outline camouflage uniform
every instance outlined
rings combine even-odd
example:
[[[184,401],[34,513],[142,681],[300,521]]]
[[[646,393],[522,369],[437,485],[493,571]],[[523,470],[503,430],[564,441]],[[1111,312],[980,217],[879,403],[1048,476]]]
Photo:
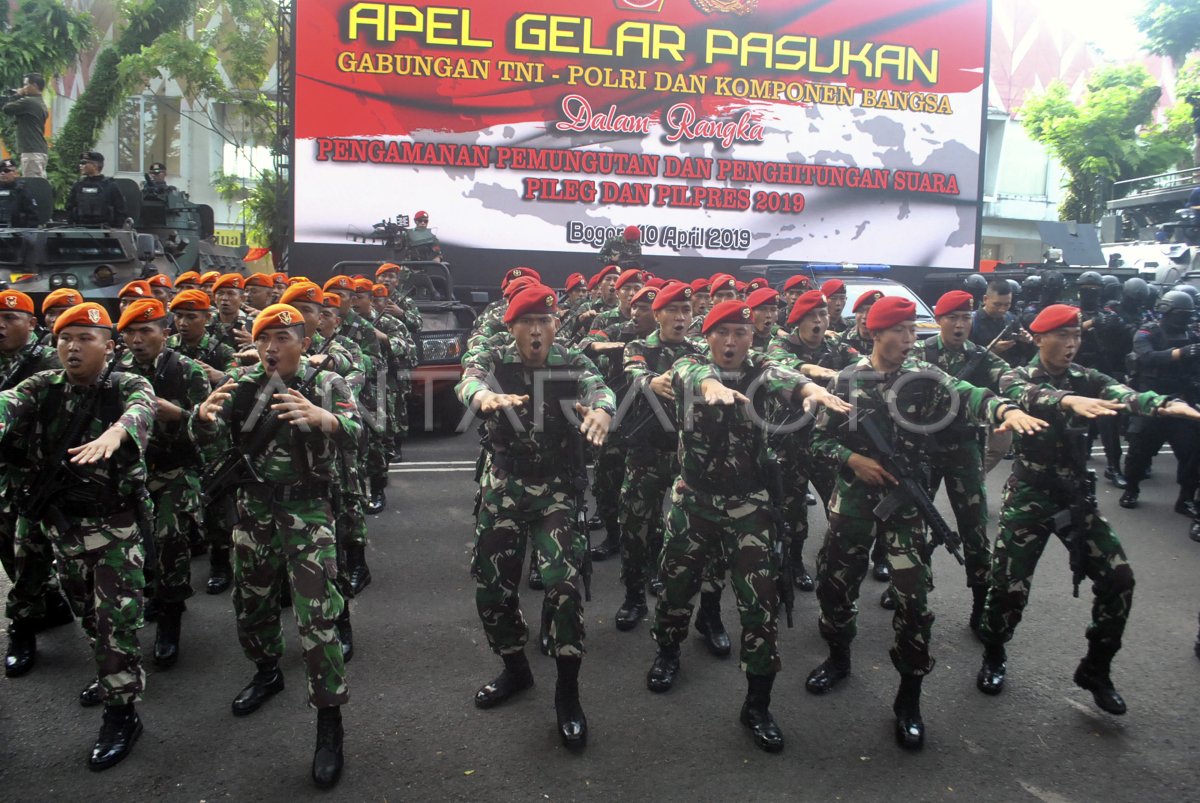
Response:
[[[137,702],[145,685],[137,630],[142,624],[145,555],[137,518],[148,513],[144,492],[147,475],[144,457],[157,406],[152,387],[145,379],[127,373],[110,376],[78,443],[93,441],[114,424],[123,429],[128,439],[111,459],[88,466],[71,466],[76,482],[52,501],[51,515],[41,522],[24,522],[21,526],[40,527],[56,552],[61,586],[89,638],[106,706]],[[25,453],[29,466],[43,466],[59,452],[68,425],[84,394],[68,383],[65,372],[44,371],[22,382],[16,388],[0,393],[0,437]],[[25,570],[18,555],[17,574]]]
[[[195,347],[190,346],[183,342],[181,335],[177,334],[170,336],[167,341],[167,347],[172,349],[191,359],[205,364],[219,371],[227,372],[235,366],[235,351],[232,347],[215,337],[210,333],[206,333]]]
[[[1050,423],[1050,427],[1036,435],[1014,437],[1017,462],[1004,490],[982,631],[986,643],[1003,644],[1011,639],[1027,603],[1032,577],[1045,546],[1054,532],[1053,517],[1072,502],[1071,484],[1077,470],[1068,451],[1066,429],[1086,427],[1088,422],[1062,409],[1060,402],[1066,394],[1113,400],[1129,404],[1134,415],[1149,415],[1168,398],[1150,391],[1139,393],[1099,372],[1072,364],[1062,376],[1050,376],[1036,356],[1028,365],[1006,372],[1001,384],[1003,394]],[[1086,576],[1093,581],[1092,622],[1087,629],[1088,642],[1115,653],[1120,647],[1132,600],[1135,579],[1121,544],[1108,522],[1097,512],[1091,512],[1085,522],[1087,546]]]
[[[519,607],[518,589],[528,533],[540,556],[549,619],[550,654],[564,659],[582,656],[584,633],[581,575],[587,539],[575,524],[577,497],[570,479],[570,423],[558,408],[555,387],[569,385],[569,391],[561,398],[574,398],[595,409],[615,412],[615,399],[590,360],[578,352],[552,345],[543,369],[524,369],[514,343],[490,352],[466,368],[455,392],[467,407],[478,392],[489,389],[489,377],[505,393],[530,392],[530,402],[512,411],[521,425],[518,429],[503,410],[485,422],[494,455],[482,479],[482,502],[478,515],[472,571],[477,583],[476,604],[490,647],[500,656],[521,653],[529,633]],[[547,402],[542,427],[535,426],[535,415],[541,417],[539,397]],[[545,376],[544,393],[536,393],[536,383]],[[564,381],[552,380],[557,371]]]
[[[257,664],[279,660],[285,650],[280,615],[281,574],[286,569],[304,656],[310,705],[319,708],[343,705],[348,698],[343,657],[335,626],[345,600],[337,588],[338,568],[333,516],[328,499],[337,474],[338,449],[352,447],[361,432],[357,408],[347,383],[333,372],[320,372],[308,398],[336,415],[339,427],[333,435],[284,423],[264,450],[250,460],[263,482],[242,485],[238,491],[238,523],[234,531],[234,606],[240,643],[247,658]],[[227,434],[237,440],[248,437],[265,395],[282,392],[282,384],[258,365],[239,378],[232,395],[209,423],[193,416],[190,426],[198,441],[211,441]],[[307,380],[313,370],[305,366],[303,373]]]
[[[227,346],[235,353],[243,348],[233,335],[233,330],[240,329],[249,332],[251,328],[252,320],[244,311],[240,310],[235,320],[229,324],[222,322],[214,307],[213,313],[208,325],[208,333],[217,341]]]
[[[779,604],[777,534],[766,486],[767,463],[771,458],[760,416],[751,417],[738,407],[696,405],[702,381],[714,378],[754,399],[761,415],[762,395],[788,392],[810,380],[751,353],[737,376],[722,374],[705,355],[680,356],[673,369],[677,419],[682,427],[679,439],[680,473],[672,491],[660,568],[664,591],[659,596],[652,633],[661,650],[673,650],[686,638],[695,596],[701,589],[701,573],[705,565],[719,559],[728,566],[741,621],[740,666],[749,675],[773,675],[781,669],[776,611]]]
[[[614,437],[597,450],[593,471],[592,491],[596,506],[596,514],[604,523],[614,542],[619,539],[619,526],[620,494],[626,455],[626,446]],[[618,306],[604,312],[593,319],[589,333],[583,340],[582,345],[592,342],[617,342],[612,337],[622,325],[630,323],[630,319]],[[605,353],[597,357],[596,363],[619,400],[624,396],[624,378],[620,358]]]
[[[381,490],[386,486],[388,477],[388,466],[384,441],[387,429],[386,385],[386,365],[374,326],[351,308],[344,308],[343,313],[343,323],[337,334],[345,337],[359,347],[362,357],[361,369],[364,376],[363,386],[359,394],[359,410],[365,433],[365,447],[362,453],[365,458],[363,469],[369,483]]]
[[[934,663],[928,649],[934,616],[927,603],[927,593],[932,587],[930,552],[925,536],[925,524],[913,504],[905,502],[885,523],[871,514],[887,490],[862,483],[847,469],[839,474],[829,506],[830,527],[818,557],[817,597],[820,604],[820,633],[832,645],[847,645],[856,635],[857,596],[868,566],[868,553],[877,530],[885,535],[892,572],[892,593],[896,606],[892,624],[896,634],[890,657],[901,675],[923,676],[932,670]],[[995,418],[1006,404],[990,391],[957,381],[930,364],[910,359],[895,373],[880,376],[865,357],[839,373],[835,392],[859,411],[873,411],[881,430],[893,430],[898,452],[918,456],[928,453],[926,437],[894,423],[887,413],[890,401],[906,423],[930,425],[943,419],[952,408],[954,393],[971,420],[981,422]],[[826,410],[817,418],[812,445],[821,455],[843,470],[852,454],[875,455],[865,435],[850,426],[847,415]]]
[[[642,247],[640,241],[628,241],[621,234],[607,240],[599,251],[598,259],[602,265],[616,265],[621,268],[640,267],[642,259]]]
[[[577,344],[590,331],[593,323],[599,315],[616,308],[616,301],[608,302],[601,298],[581,304],[575,312],[565,318],[556,336],[556,340],[569,345]],[[582,317],[584,312],[595,310],[598,315],[590,320],[586,320]]]

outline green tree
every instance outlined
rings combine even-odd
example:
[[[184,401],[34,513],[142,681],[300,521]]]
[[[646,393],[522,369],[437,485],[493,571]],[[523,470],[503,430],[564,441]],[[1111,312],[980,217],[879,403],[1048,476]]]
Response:
[[[1175,70],[1179,70],[1189,54],[1200,48],[1200,4],[1193,0],[1143,0],[1141,11],[1135,17],[1135,23],[1146,38],[1148,52],[1169,57]]]
[[[1168,125],[1173,134],[1182,142],[1191,143],[1193,166],[1200,167],[1200,133],[1198,129],[1196,116],[1200,113],[1200,53],[1187,59],[1176,75],[1175,92],[1179,100],[1174,107],[1167,112]],[[1195,107],[1186,100],[1190,97],[1199,101]]]
[[[10,20],[8,3],[0,3],[0,86],[7,88],[19,86],[23,75],[30,72],[39,72],[49,79],[67,69],[95,37],[89,14],[73,12],[58,0],[23,0]],[[17,155],[12,117],[0,115],[0,138],[13,156]]]
[[[1070,99],[1067,87],[1060,82],[1053,82],[1045,92],[1027,100],[1021,110],[1022,122],[1033,139],[1047,147],[1067,172],[1066,195],[1059,209],[1060,219],[1094,223],[1102,215],[1114,182],[1169,170],[1187,157],[1187,147],[1168,127],[1153,124],[1153,112],[1161,96],[1161,88],[1141,65],[1104,66],[1090,75],[1083,99],[1078,105]]]

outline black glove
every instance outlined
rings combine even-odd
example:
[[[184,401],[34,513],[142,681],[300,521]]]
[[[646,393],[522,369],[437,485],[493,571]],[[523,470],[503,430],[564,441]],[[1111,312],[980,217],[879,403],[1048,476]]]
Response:
[[[1195,343],[1181,348],[1181,356],[1185,359],[1195,359],[1200,357],[1200,343]]]

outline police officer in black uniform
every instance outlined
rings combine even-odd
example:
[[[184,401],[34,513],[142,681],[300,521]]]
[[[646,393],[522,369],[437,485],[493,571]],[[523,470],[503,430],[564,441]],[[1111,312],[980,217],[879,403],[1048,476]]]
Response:
[[[1148,390],[1179,397],[1192,404],[1200,401],[1200,390],[1197,386],[1197,374],[1200,369],[1200,337],[1189,326],[1197,306],[1190,295],[1179,291],[1167,291],[1154,307],[1161,320],[1144,324],[1133,338],[1133,386],[1139,390]],[[1169,442],[1177,459],[1177,479],[1180,489],[1174,509],[1181,514],[1196,518],[1195,494],[1200,480],[1200,429],[1195,423],[1163,417],[1138,417],[1131,420],[1129,432],[1130,447],[1125,472],[1128,485],[1118,503],[1125,508],[1137,508],[1140,485],[1151,459],[1164,442]]]
[[[0,161],[0,228],[31,228],[39,225],[38,209],[36,201],[24,186],[24,182],[19,179],[16,165],[11,159]]]
[[[103,176],[104,158],[99,152],[88,151],[81,154],[79,164],[81,179],[74,184],[69,192],[66,206],[70,222],[76,224],[123,227],[126,217],[125,201],[113,179]]]

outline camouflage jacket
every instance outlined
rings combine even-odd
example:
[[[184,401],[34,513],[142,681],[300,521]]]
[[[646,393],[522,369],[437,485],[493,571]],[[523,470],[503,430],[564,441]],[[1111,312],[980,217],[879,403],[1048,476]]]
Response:
[[[411,335],[409,330],[401,320],[391,315],[384,313],[377,314],[370,322],[381,332],[387,336],[387,341],[390,352],[390,362],[394,362],[396,368],[410,368],[416,365],[416,344]]]
[[[516,470],[517,475],[560,475],[569,462],[570,429],[579,427],[574,411],[567,417],[562,408],[574,400],[615,415],[616,401],[614,394],[604,383],[594,364],[580,352],[555,344],[551,345],[544,368],[524,368],[514,342],[488,352],[464,367],[464,376],[454,389],[460,401],[469,407],[477,393],[487,390],[531,396],[529,402],[510,411],[501,411],[487,418],[484,423],[496,459],[518,461],[524,465],[524,470]]]
[[[800,374],[768,360],[760,354],[751,351],[739,372],[721,372],[707,355],[685,354],[677,358],[672,370],[676,401],[676,421],[680,422],[679,453],[682,480],[692,489],[704,494],[737,497],[766,489],[767,461],[774,456],[768,446],[764,423],[769,398],[790,399],[795,389],[812,381]],[[751,410],[741,405],[713,406],[703,404],[702,383],[709,379],[716,379],[752,398]]]
[[[467,349],[470,350],[500,334],[509,332],[508,327],[503,320],[507,307],[507,301],[504,301],[503,306],[494,309],[479,316],[476,320],[472,333],[468,339]]]
[[[54,346],[41,344],[36,334],[31,332],[28,340],[22,348],[9,355],[0,354],[0,390],[13,388],[20,382],[36,373],[46,370],[56,370],[62,367]]]
[[[243,311],[239,310],[238,316],[232,324],[225,324],[215,312],[208,325],[208,333],[220,342],[230,347],[232,351],[236,352],[242,347],[234,337],[233,332],[236,328],[251,332],[252,319]]]
[[[193,360],[201,362],[219,371],[228,372],[235,366],[234,349],[228,345],[222,342],[210,333],[206,333],[195,347],[189,346],[183,342],[181,335],[177,334],[171,335],[166,342],[168,347]]]
[[[558,332],[557,339],[568,344],[577,343],[590,329],[594,321],[602,314],[617,307],[616,301],[606,302],[601,298],[584,302],[571,314],[566,317]],[[583,320],[583,314],[595,310],[599,315],[589,320]]]
[[[282,485],[291,485],[313,480],[329,482],[337,478],[338,449],[354,449],[361,432],[361,423],[357,405],[345,380],[332,371],[323,371],[316,374],[317,381],[305,397],[336,415],[338,430],[331,434],[315,429],[307,429],[284,422],[268,445],[251,458],[251,465],[265,482]],[[253,434],[252,427],[266,404],[274,404],[274,399],[265,396],[285,392],[284,383],[276,376],[269,376],[262,366],[254,366],[238,378],[231,398],[226,400],[210,423],[193,416],[190,421],[192,433],[197,443],[218,442],[230,437],[236,442]],[[302,372],[304,381],[312,375],[312,369],[304,366]],[[299,374],[288,385],[294,387],[302,382]]]
[[[598,260],[605,266],[612,264],[624,268],[640,266],[642,258],[642,250],[641,243],[636,241],[632,242],[625,240],[623,236],[619,235],[607,240],[598,253]]]
[[[961,376],[962,380],[978,387],[984,387],[999,394],[1001,377],[1010,369],[1004,359],[967,340],[961,349],[951,350],[945,346],[940,333],[916,345],[913,352],[918,358],[939,368],[951,376],[957,377],[977,355],[981,355],[980,360],[970,374]],[[942,448],[952,447],[963,442],[963,438],[973,438],[976,425],[969,422],[964,411],[960,410],[953,425],[947,427],[934,435],[935,442]]]
[[[827,332],[820,345],[814,349],[809,347],[798,337],[793,337],[788,333],[781,332],[772,339],[766,351],[767,357],[795,371],[800,371],[801,365],[808,364],[839,371],[858,360],[861,355],[856,349],[840,342],[838,337]]]
[[[863,337],[858,331],[857,326],[852,325],[840,333],[839,340],[840,344],[854,349],[860,354],[864,356],[869,356],[873,349],[873,341],[869,336]]]
[[[147,463],[151,471],[163,470],[168,464],[172,470],[196,448],[189,438],[187,422],[191,414],[209,396],[210,386],[207,372],[196,362],[170,349],[164,349],[150,366],[136,362],[131,352],[124,353],[114,373],[121,372],[141,376],[150,382],[156,396],[180,407],[185,412],[178,422],[163,422],[156,419],[151,434],[147,454]]]
[[[631,319],[630,315],[621,310],[619,305],[602,312],[593,318],[589,326],[589,330],[584,340],[602,338],[606,329],[616,324],[628,323]]]
[[[653,408],[646,410],[650,397],[654,396],[664,414],[671,418],[674,429],[678,430],[675,406],[667,400],[657,396],[650,388],[650,382],[655,378],[671,370],[676,361],[683,356],[703,356],[706,349],[688,338],[678,342],[670,342],[663,340],[659,331],[655,331],[645,338],[627,343],[624,350],[624,370],[629,393],[635,395],[635,401],[623,411],[626,417],[635,417],[650,412],[654,414]],[[677,433],[666,430],[659,422],[646,425],[645,444],[658,449],[678,449]]]
[[[1112,400],[1128,404],[1134,415],[1150,415],[1168,401],[1168,397],[1150,391],[1138,392],[1095,370],[1072,364],[1061,376],[1052,376],[1042,365],[1039,357],[1035,356],[1028,365],[1008,370],[1001,379],[1001,393],[1050,425],[1047,429],[1033,435],[1014,435],[1014,447],[1018,461],[1033,470],[1053,472],[1066,479],[1076,477],[1077,455],[1072,454],[1072,447],[1082,431],[1086,445],[1086,434],[1090,421],[1072,414],[1060,407],[1064,396],[1073,395]]]
[[[142,377],[127,373],[113,373],[101,393],[98,402],[74,446],[94,440],[115,424],[125,431],[127,438],[112,458],[92,465],[71,465],[70,470],[81,486],[89,485],[110,498],[129,498],[140,492],[147,479],[145,456],[157,409],[157,401],[150,383]],[[87,389],[69,384],[64,371],[44,371],[27,379],[11,390],[0,392],[0,439],[21,455],[19,463],[40,468],[53,458]],[[24,476],[27,481],[33,478],[31,471]]]
[[[363,384],[364,377],[360,366],[362,362],[361,353],[357,345],[343,336],[335,335],[329,346],[325,348],[326,338],[318,331],[313,335],[310,347],[305,356],[309,357],[322,353],[331,358],[327,368],[345,379],[356,397]]]
[[[348,308],[343,310],[343,323],[337,334],[345,337],[360,348],[363,361],[362,366],[368,386],[374,382],[374,375],[382,356],[380,345],[373,325],[354,310]]]

